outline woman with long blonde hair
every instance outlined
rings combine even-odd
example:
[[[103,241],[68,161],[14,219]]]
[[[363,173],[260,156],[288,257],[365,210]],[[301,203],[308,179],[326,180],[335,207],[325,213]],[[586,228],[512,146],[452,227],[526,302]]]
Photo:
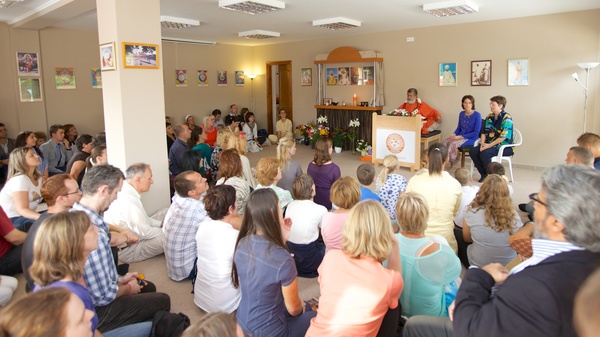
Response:
[[[246,154],[247,142],[243,133],[235,132],[230,135],[227,139],[225,143],[224,149],[233,149],[237,150],[241,160],[242,164],[242,174],[244,178],[253,189],[257,187],[257,183],[252,173],[252,169],[248,157],[244,154]]]
[[[405,178],[399,173],[400,169],[400,163],[396,155],[387,155],[383,161],[383,168],[376,182],[376,193],[380,198],[382,204],[389,213],[392,219],[396,219],[396,203],[400,194],[406,190],[407,182]]]
[[[467,253],[470,264],[479,267],[496,262],[506,265],[516,257],[516,252],[509,246],[508,238],[523,225],[517,213],[513,208],[507,183],[501,175],[490,174],[483,182],[475,198],[465,211],[463,223],[463,237],[466,242],[474,242],[467,248]]]
[[[293,138],[284,137],[280,139],[277,148],[277,157],[282,173],[282,178],[278,181],[277,186],[286,190],[292,192],[292,186],[295,179],[303,173],[301,166],[296,160],[292,159],[296,152],[296,144]]]

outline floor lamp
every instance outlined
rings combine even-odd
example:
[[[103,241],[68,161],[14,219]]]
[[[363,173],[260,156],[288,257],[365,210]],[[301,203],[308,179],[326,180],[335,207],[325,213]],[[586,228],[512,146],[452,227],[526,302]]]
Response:
[[[253,84],[254,77],[255,79],[257,75],[253,74],[249,74],[248,77],[251,81],[252,93],[252,110],[254,113],[254,82]]]
[[[589,74],[590,70],[596,67],[600,64],[599,62],[588,62],[584,63],[577,63],[578,66],[586,71],[586,81],[585,86],[580,82],[578,76],[577,71],[571,75],[577,83],[579,83],[584,90],[585,97],[584,102],[584,115],[583,132],[586,133],[587,111],[588,90],[589,84]]]

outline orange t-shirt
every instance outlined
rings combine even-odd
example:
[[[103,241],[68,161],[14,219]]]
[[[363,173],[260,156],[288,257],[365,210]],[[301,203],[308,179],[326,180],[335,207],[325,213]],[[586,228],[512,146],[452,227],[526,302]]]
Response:
[[[425,118],[424,123],[422,127],[421,134],[428,134],[428,128],[435,123],[438,117],[441,117],[441,114],[436,110],[431,107],[424,102],[419,103],[417,102],[410,104],[406,102],[401,105],[398,109],[403,109],[411,113],[418,108],[418,114]]]
[[[318,270],[321,295],[319,302],[319,310],[317,316],[311,320],[311,324],[305,337],[347,336],[366,337],[377,335],[383,319],[388,310],[396,308],[403,286],[403,280],[400,273],[383,267],[379,262],[371,258],[363,257],[356,259],[351,258],[344,252],[340,250],[332,250],[327,252]]]
[[[205,128],[203,126],[203,131],[206,132],[207,136],[205,143],[212,147],[215,145],[217,137],[217,128],[215,127],[213,127],[212,132],[207,132]]]

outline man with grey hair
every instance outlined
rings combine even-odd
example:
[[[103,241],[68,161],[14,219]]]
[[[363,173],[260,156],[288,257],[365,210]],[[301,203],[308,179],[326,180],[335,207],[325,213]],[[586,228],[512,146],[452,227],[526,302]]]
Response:
[[[600,173],[592,168],[579,165],[563,165],[548,169],[544,172],[540,192],[529,195],[535,206],[535,238],[532,242],[533,256],[510,271],[496,262],[483,267],[469,269],[465,275],[455,301],[455,308],[449,319],[434,317],[416,316],[408,320],[402,336],[448,336],[454,334],[465,337],[474,336],[576,336],[572,322],[574,298],[578,289],[590,274],[600,266],[600,194]]]
[[[568,150],[567,156],[565,160],[566,164],[575,164],[593,167],[594,163],[594,157],[593,153],[589,148],[581,146],[573,146]]]
[[[129,263],[137,262],[145,260],[163,253],[163,249],[164,235],[160,227],[164,212],[160,212],[150,217],[147,214],[141,200],[141,194],[149,191],[150,187],[153,183],[152,175],[152,171],[149,165],[144,163],[135,163],[128,167],[126,171],[126,179],[123,183],[122,189],[118,194],[118,198],[112,202],[109,209],[104,214],[104,220],[107,222],[129,230],[138,235],[140,239],[138,243],[121,248],[119,255],[119,259],[124,262]]]

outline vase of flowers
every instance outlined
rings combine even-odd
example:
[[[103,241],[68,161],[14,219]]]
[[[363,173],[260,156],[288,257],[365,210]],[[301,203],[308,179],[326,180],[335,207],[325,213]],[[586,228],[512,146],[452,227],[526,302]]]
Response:
[[[310,138],[313,132],[315,127],[313,123],[309,122],[310,123],[302,124],[298,125],[295,130],[295,133],[303,137],[303,142],[306,146],[310,144]]]
[[[314,148],[314,146],[319,138],[323,137],[328,138],[330,135],[330,131],[328,126],[326,126],[327,122],[328,121],[326,116],[321,115],[317,119],[318,126],[313,127],[312,131],[309,135],[310,141],[312,148]]]
[[[336,149],[336,153],[341,153],[341,148],[343,147],[344,143],[344,142],[347,138],[347,131],[341,128],[336,128],[332,134],[332,138],[333,144]],[[339,152],[338,152],[337,148],[339,148]]]
[[[353,156],[355,153],[355,141],[358,135],[358,131],[357,130],[360,125],[358,118],[354,118],[356,119],[350,120],[348,132],[347,133],[347,137],[351,144],[350,145]]]
[[[362,156],[366,156],[369,155],[369,151],[370,151],[372,147],[364,140],[361,139],[357,141],[357,143],[356,150],[361,153]]]

